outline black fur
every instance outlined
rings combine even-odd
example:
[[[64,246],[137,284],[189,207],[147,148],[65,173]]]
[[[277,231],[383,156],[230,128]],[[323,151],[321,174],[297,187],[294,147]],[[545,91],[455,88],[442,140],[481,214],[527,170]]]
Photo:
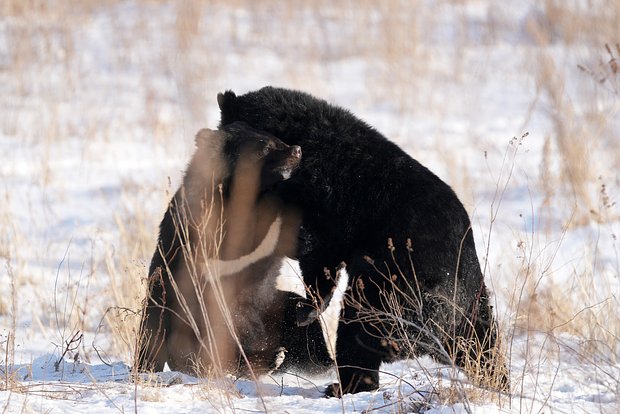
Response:
[[[318,297],[329,298],[335,281],[326,275],[325,268],[333,273],[340,262],[346,262],[351,286],[338,332],[336,351],[341,388],[336,384],[327,390],[328,395],[377,389],[379,382],[378,370],[381,363],[403,355],[404,344],[413,342],[413,352],[429,354],[440,360],[463,366],[479,357],[482,376],[489,376],[505,368],[493,366],[490,356],[496,344],[496,329],[476,251],[468,215],[452,189],[435,175],[374,129],[347,111],[302,92],[267,87],[237,97],[231,90],[217,96],[221,112],[221,128],[240,120],[277,136],[289,145],[300,145],[305,153],[302,162],[291,179],[280,184],[278,191],[284,201],[303,209],[302,237],[304,250],[297,253],[305,283],[315,289]],[[365,319],[364,306],[392,314],[403,312],[407,335],[397,332],[395,320],[389,316],[378,322]],[[317,316],[310,307],[302,306],[298,318],[302,326]],[[397,310],[386,304],[386,295],[394,291],[402,308]],[[460,348],[469,339],[476,339],[482,344],[470,352]],[[500,380],[502,387],[508,387],[505,374]],[[393,243],[394,249],[388,247],[388,239]]]

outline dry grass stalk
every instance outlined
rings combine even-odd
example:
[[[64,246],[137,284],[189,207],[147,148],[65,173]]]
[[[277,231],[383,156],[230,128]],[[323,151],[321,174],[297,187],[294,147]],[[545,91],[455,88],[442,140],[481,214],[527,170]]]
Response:
[[[366,259],[374,268],[380,278],[376,284],[380,291],[381,302],[379,306],[370,306],[364,295],[366,286],[359,284],[350,288],[358,291],[357,295],[345,295],[345,303],[357,309],[358,320],[370,327],[382,330],[381,343],[400,357],[413,358],[426,354],[454,369],[454,379],[448,387],[440,383],[433,387],[433,392],[443,403],[452,403],[461,402],[467,404],[492,399],[494,395],[498,397],[502,394],[489,391],[503,389],[509,376],[505,351],[495,325],[488,333],[493,337],[478,338],[475,333],[468,339],[456,333],[458,321],[468,320],[467,310],[460,308],[452,298],[433,297],[423,290],[417,278],[411,257],[412,249],[410,242],[406,246],[412,268],[413,282],[408,281],[403,271],[396,264],[394,253],[396,249],[390,242],[389,247],[392,251],[393,265],[384,264],[380,270],[370,258]],[[425,319],[427,306],[436,306],[440,303],[448,311],[453,313],[452,330],[430,319]],[[456,373],[461,368],[467,375],[467,381],[459,380]],[[434,383],[435,373],[426,372],[430,382]],[[475,332],[474,324],[469,323],[471,333]],[[397,280],[401,280],[405,283],[396,284]],[[493,341],[494,346],[489,346],[489,341]]]
[[[610,46],[609,44],[605,44],[605,48],[607,52],[607,59],[602,59],[594,69],[591,69],[580,64],[577,65],[580,70],[588,75],[596,82],[613,94],[620,98],[620,64],[617,59],[617,56],[620,56],[620,43],[616,43],[615,46]]]
[[[208,258],[218,259],[223,245],[227,243],[224,237],[224,203],[214,201],[222,197],[220,186],[220,193],[212,194],[209,202],[202,204],[206,210],[201,212],[199,217],[192,214],[193,209],[188,206],[176,210],[178,214],[174,218],[175,226],[182,239],[194,241],[182,246],[181,251],[187,267],[172,273],[170,267],[166,270],[175,277],[169,279],[173,290],[167,293],[174,296],[178,302],[179,309],[165,309],[171,312],[192,332],[196,342],[187,349],[192,349],[190,373],[195,373],[205,379],[205,389],[209,396],[214,389],[223,391],[221,403],[233,409],[232,398],[239,396],[232,381],[221,380],[229,375],[238,373],[240,364],[244,365],[250,378],[257,382],[258,377],[244,351],[237,330],[234,307],[236,294],[240,287],[234,283],[224,283],[219,274],[219,268],[212,266],[213,261]],[[183,197],[183,203],[192,203]],[[221,206],[218,212],[214,206]],[[259,397],[266,408],[259,391]],[[139,337],[138,341],[145,340]],[[162,257],[166,255],[161,251]]]
[[[18,307],[16,283],[10,257],[6,257],[5,267],[10,280],[10,326],[5,341],[1,344],[3,349],[4,362],[0,368],[0,388],[5,391],[15,389],[18,385],[16,378],[16,374],[13,368],[15,360],[15,333],[17,330],[17,311]]]
[[[103,313],[105,319],[110,330],[108,337],[111,343],[105,348],[107,353],[123,356],[123,360],[130,361],[135,353],[135,339],[137,335],[140,321],[140,312],[142,300],[146,289],[146,268],[137,258],[149,257],[155,236],[153,230],[156,226],[154,217],[141,210],[136,202],[137,211],[116,216],[116,222],[119,230],[120,242],[118,251],[123,253],[116,255],[112,251],[105,257],[105,263],[110,283],[107,292],[110,296],[108,303],[112,304]],[[131,219],[127,220],[128,215],[131,214]]]
[[[267,44],[302,32],[303,37],[315,39],[316,44],[306,51],[316,65],[352,52],[375,60],[377,49],[382,53],[374,98],[388,102],[393,92],[400,108],[410,108],[416,85],[426,81],[427,69],[432,69],[424,43],[424,32],[432,20],[422,13],[409,27],[400,27],[408,21],[398,16],[411,16],[410,5],[401,2],[365,3],[355,11],[345,10],[347,6],[336,5],[335,11],[324,2],[313,8],[317,20],[326,22],[336,16],[357,20],[357,29],[345,37],[345,43],[355,44],[359,49],[348,53],[333,43],[327,54],[321,49],[321,36],[311,36],[316,26],[312,24],[273,30],[271,22],[264,14],[251,14],[257,43]],[[509,308],[514,311],[516,333],[531,332],[569,333],[583,339],[583,357],[606,355],[606,350],[618,345],[618,326],[614,322],[618,307],[614,298],[599,297],[595,300],[588,294],[602,285],[604,290],[612,291],[614,286],[604,286],[614,277],[599,272],[595,266],[573,275],[571,289],[554,283],[543,283],[549,272],[549,262],[538,253],[546,247],[538,247],[529,234],[522,250],[525,258],[511,274],[517,277],[515,293],[509,301]],[[589,144],[583,144],[600,129],[601,120],[593,119],[581,126],[580,114],[566,94],[567,83],[566,68],[584,60],[563,62],[549,56],[541,58],[542,66],[535,69],[541,93],[549,98],[553,132],[546,138],[541,178],[544,205],[562,205],[562,188],[569,188],[579,211],[573,225],[592,223],[591,210],[600,212],[593,222],[605,224],[612,216],[607,209],[597,209],[592,187],[600,188],[592,159],[588,155]],[[100,7],[99,2],[57,3],[52,7],[44,2],[10,0],[1,4],[2,16],[33,19],[34,25],[8,23],[8,51],[11,67],[23,96],[32,95],[26,69],[39,62],[55,63],[60,58],[69,67],[75,63],[71,27],[80,27],[90,7]],[[112,302],[117,308],[106,314],[112,344],[105,349],[127,361],[134,352],[133,340],[138,322],[134,312],[139,308],[139,299],[144,290],[144,265],[135,261],[150,257],[154,235],[132,228],[136,221],[142,221],[146,230],[157,228],[147,210],[141,210],[118,218],[117,227],[122,239],[120,247],[106,254],[106,272],[110,273]],[[548,24],[542,26],[538,45],[543,48],[553,44],[583,42],[593,50],[599,50],[602,44],[618,39],[620,2],[604,0],[599,7],[584,14],[576,6],[583,3],[578,1],[545,0],[542,11]],[[189,45],[186,53],[191,53],[191,45],[210,28],[199,26],[200,18],[204,18],[204,10],[192,15],[195,2],[188,6],[179,3],[177,26],[179,46]],[[209,83],[218,62],[200,70],[188,58],[178,71],[188,71],[187,80],[180,83],[183,90]],[[619,79],[615,63],[616,49],[610,45],[610,60],[602,63],[600,74],[596,66],[583,64],[592,71],[587,74],[617,93],[613,81]],[[50,125],[41,121],[31,129],[49,131],[49,140],[62,139],[66,131],[58,126],[59,111],[52,108]],[[16,298],[23,275],[23,257],[13,255],[12,297]],[[59,56],[50,48],[37,49],[36,38],[57,39],[65,54]],[[0,312],[16,314],[16,300],[0,297]],[[24,240],[3,240],[0,250],[18,253]],[[84,326],[86,318],[77,307],[68,322],[70,326]],[[9,119],[1,128],[9,135],[17,135],[17,121]],[[75,72],[67,71],[63,80],[70,90],[75,87]],[[259,12],[263,3],[236,1],[237,7],[249,7]],[[49,182],[49,171],[42,167],[37,183],[42,186]],[[190,106],[199,112],[204,98],[189,98]],[[558,174],[554,174],[551,163],[557,155],[563,165]],[[12,333],[5,344],[5,362],[10,361]],[[232,16],[235,45],[243,41]],[[389,14],[375,30],[373,16]],[[85,137],[100,128],[99,124],[87,124]],[[351,42],[361,31],[368,37],[368,42]],[[284,13],[290,17],[299,11],[288,5]],[[291,75],[299,73],[296,64],[287,67]],[[307,64],[302,69],[314,75],[313,64]],[[306,78],[301,75],[295,85],[305,85]],[[592,96],[580,96],[579,101],[591,102]],[[572,302],[565,299],[574,292],[577,296]],[[9,225],[15,227],[16,218],[8,218]],[[611,152],[618,147],[610,140]],[[148,130],[154,124],[149,121],[145,126]],[[461,69],[454,63],[455,73]],[[67,294],[74,298],[76,291]]]
[[[540,63],[537,74],[537,87],[544,92],[549,104],[549,114],[554,126],[555,145],[560,154],[561,170],[560,182],[573,196],[572,203],[576,209],[572,226],[582,226],[587,224],[591,221],[590,212],[594,206],[590,196],[590,184],[594,175],[591,168],[590,155],[590,150],[596,146],[596,137],[580,123],[566,91],[564,76],[557,68],[553,57],[545,52],[540,52],[539,57]]]

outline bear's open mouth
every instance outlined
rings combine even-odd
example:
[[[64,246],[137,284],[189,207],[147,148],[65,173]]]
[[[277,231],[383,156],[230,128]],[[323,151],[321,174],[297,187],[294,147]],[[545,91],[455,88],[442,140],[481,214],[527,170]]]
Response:
[[[290,179],[291,176],[294,169],[295,168],[289,167],[283,167],[276,170],[277,173],[280,174],[283,180],[287,180]]]
[[[283,165],[281,165],[274,169],[274,172],[281,176],[284,181],[290,179],[294,171],[297,170],[300,164],[300,157],[289,157]]]

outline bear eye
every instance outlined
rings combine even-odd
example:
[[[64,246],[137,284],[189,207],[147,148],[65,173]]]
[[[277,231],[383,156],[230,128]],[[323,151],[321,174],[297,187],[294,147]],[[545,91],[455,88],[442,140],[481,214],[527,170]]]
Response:
[[[262,147],[262,154],[265,156],[269,154],[274,148],[273,144],[271,142],[261,141]]]

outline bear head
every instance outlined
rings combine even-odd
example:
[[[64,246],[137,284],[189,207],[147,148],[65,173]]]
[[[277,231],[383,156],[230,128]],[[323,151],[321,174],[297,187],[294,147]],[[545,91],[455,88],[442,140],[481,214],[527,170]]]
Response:
[[[279,182],[289,179],[295,170],[299,167],[302,155],[301,149],[298,145],[289,146],[271,134],[254,129],[242,122],[235,122],[221,127],[216,131],[206,129],[200,130],[196,137],[197,154],[204,158],[205,162],[197,160],[191,164],[201,164],[210,166],[206,176],[219,177],[225,182],[233,173],[241,162],[246,163],[254,174],[260,171],[260,180],[261,192],[269,189]]]

